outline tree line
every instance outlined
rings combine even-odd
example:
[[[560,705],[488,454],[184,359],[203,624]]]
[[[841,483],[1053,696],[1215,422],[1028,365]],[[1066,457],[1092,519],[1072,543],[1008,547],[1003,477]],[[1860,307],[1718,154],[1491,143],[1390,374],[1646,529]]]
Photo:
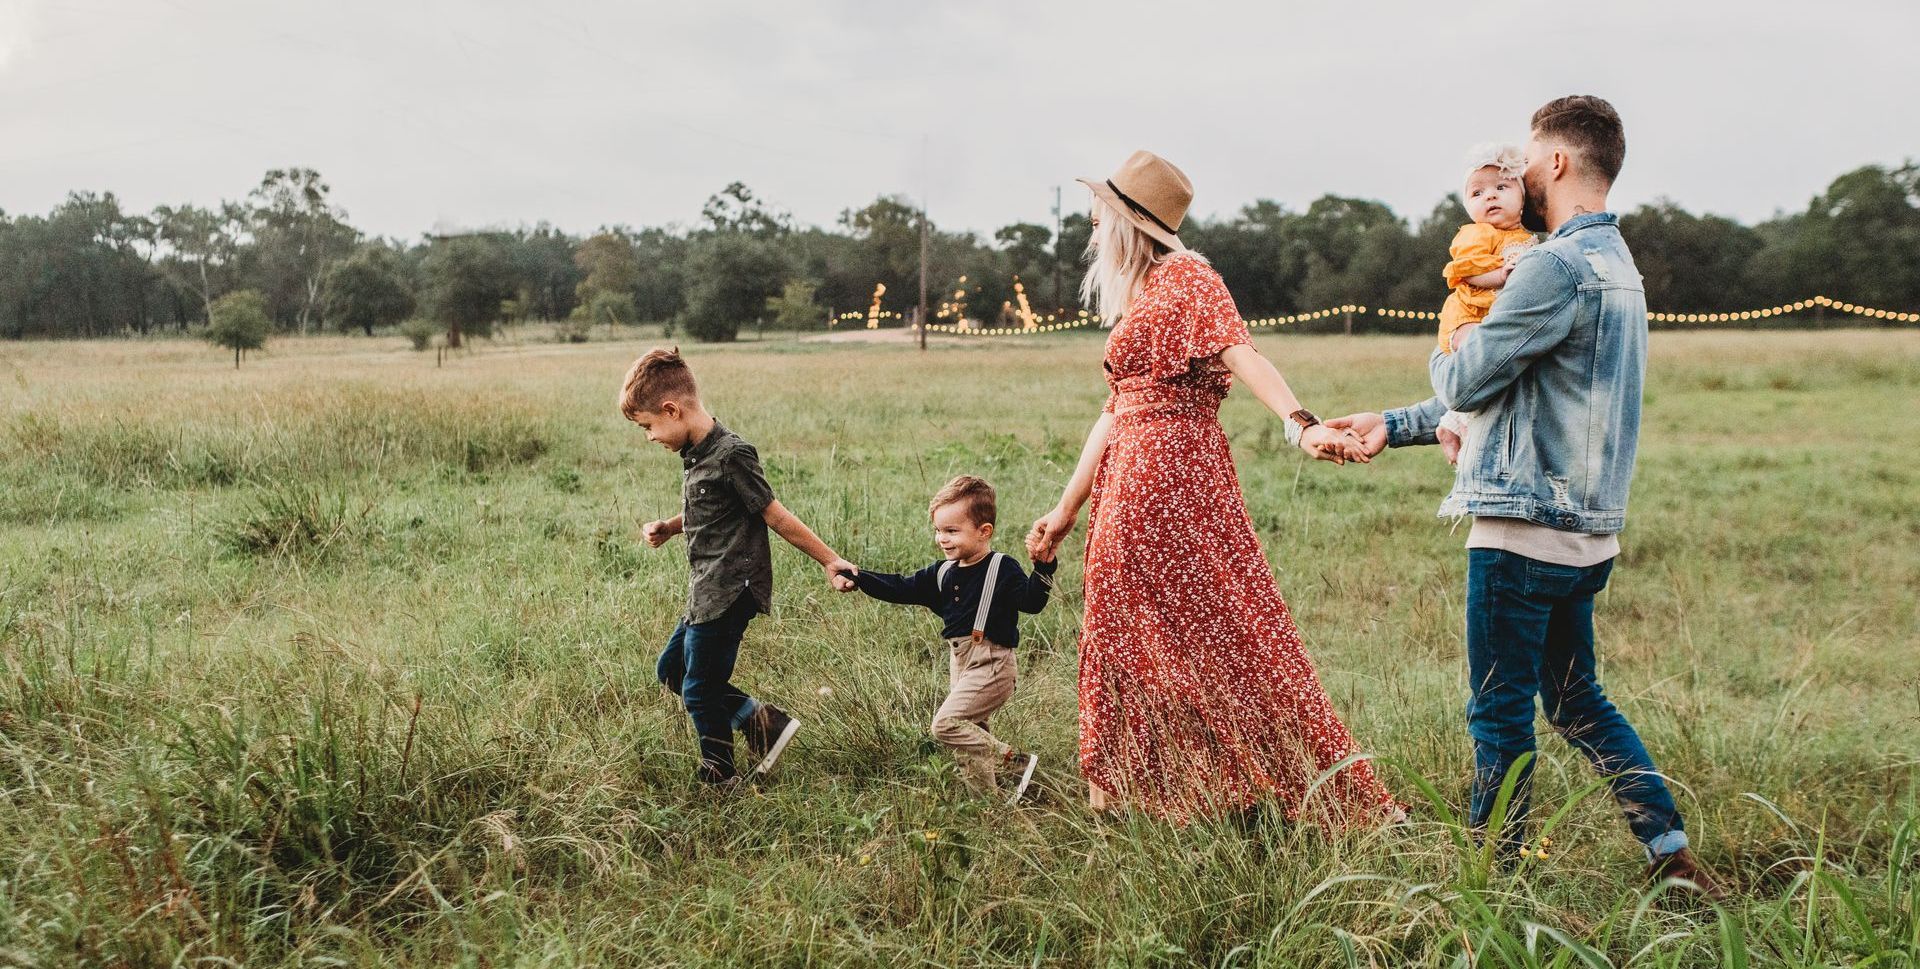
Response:
[[[528,320],[558,321],[563,338],[584,339],[595,323],[658,323],[699,340],[732,340],[745,325],[824,329],[831,313],[865,312],[882,284],[885,310],[906,313],[917,300],[922,241],[919,211],[908,199],[888,195],[842,213],[832,227],[802,225],[739,182],[711,196],[693,225],[638,228],[612,225],[579,237],[547,225],[404,240],[375,237],[354,228],[317,171],[273,169],[240,201],[127,211],[112,193],[75,192],[45,216],[0,214],[0,338],[67,338],[240,329],[238,338],[216,337],[239,353],[272,332],[376,332],[397,327],[422,348],[441,332],[449,345]],[[1864,166],[1838,177],[1805,208],[1749,225],[1661,200],[1623,214],[1622,227],[1646,281],[1650,307],[1671,312],[1709,312],[1788,302],[1818,293],[1890,309],[1920,308],[1920,167],[1911,161],[1899,167]],[[1437,309],[1445,294],[1440,272],[1452,234],[1468,219],[1456,195],[1411,221],[1379,201],[1327,195],[1298,210],[1263,199],[1221,218],[1192,220],[1181,234],[1223,273],[1244,315],[1274,315],[1347,303],[1413,309]],[[1017,280],[1039,314],[1075,311],[1081,257],[1091,228],[1085,215],[1070,213],[1053,226],[1022,221],[984,235],[931,226],[927,239],[930,301],[954,319],[1015,326]],[[1369,330],[1425,330],[1420,321],[1366,318]]]

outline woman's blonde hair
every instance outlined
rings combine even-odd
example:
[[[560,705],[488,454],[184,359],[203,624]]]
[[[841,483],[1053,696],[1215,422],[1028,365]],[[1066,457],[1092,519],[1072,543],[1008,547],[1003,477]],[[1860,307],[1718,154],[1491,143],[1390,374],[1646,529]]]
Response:
[[[1099,223],[1092,230],[1085,256],[1088,268],[1080,286],[1080,297],[1083,304],[1094,308],[1106,326],[1111,326],[1124,316],[1152,268],[1179,252],[1203,258],[1187,249],[1174,250],[1148,235],[1096,195],[1092,203]]]

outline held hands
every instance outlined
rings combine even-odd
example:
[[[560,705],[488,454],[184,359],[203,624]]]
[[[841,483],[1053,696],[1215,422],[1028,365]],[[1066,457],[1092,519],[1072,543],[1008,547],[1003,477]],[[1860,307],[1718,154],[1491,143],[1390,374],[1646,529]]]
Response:
[[[681,533],[683,529],[670,520],[658,520],[646,523],[642,527],[643,536],[649,547],[658,548],[672,537]]]
[[[1077,515],[1057,506],[1056,508],[1036,521],[1026,537],[1025,542],[1029,555],[1034,561],[1052,561],[1055,557],[1059,546],[1075,526]]]
[[[1330,461],[1342,465],[1348,461],[1369,463],[1373,454],[1366,449],[1361,436],[1348,429],[1332,427],[1326,424],[1317,424],[1303,430],[1300,436],[1299,447],[1318,460]]]
[[[829,584],[834,590],[844,593],[853,590],[857,587],[853,577],[859,574],[858,567],[843,558],[836,558],[823,565]]]
[[[1386,448],[1387,432],[1383,416],[1378,413],[1364,412],[1324,421],[1327,427],[1338,430],[1350,431],[1360,439],[1363,451],[1370,458],[1377,455]]]

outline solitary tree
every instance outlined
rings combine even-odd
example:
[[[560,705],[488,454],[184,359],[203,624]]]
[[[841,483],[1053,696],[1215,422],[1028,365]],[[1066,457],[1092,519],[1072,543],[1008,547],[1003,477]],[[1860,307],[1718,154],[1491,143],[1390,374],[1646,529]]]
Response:
[[[239,290],[223,296],[213,302],[206,337],[216,345],[233,349],[236,369],[240,366],[243,351],[263,348],[270,325],[264,299],[257,290]]]

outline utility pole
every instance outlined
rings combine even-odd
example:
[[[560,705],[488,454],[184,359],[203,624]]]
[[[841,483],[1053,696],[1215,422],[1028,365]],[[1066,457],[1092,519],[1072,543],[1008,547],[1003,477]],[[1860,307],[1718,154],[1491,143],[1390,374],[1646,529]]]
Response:
[[[1056,185],[1053,212],[1056,219],[1054,252],[1053,297],[1056,312],[1065,309],[1062,287],[1062,252],[1063,216],[1061,186]]]
[[[922,352],[926,351],[928,326],[927,279],[929,240],[926,188],[923,182],[922,209],[920,215],[920,242],[919,297],[917,316],[919,328],[919,347]],[[923,178],[925,178],[926,154],[926,139],[923,135]]]

